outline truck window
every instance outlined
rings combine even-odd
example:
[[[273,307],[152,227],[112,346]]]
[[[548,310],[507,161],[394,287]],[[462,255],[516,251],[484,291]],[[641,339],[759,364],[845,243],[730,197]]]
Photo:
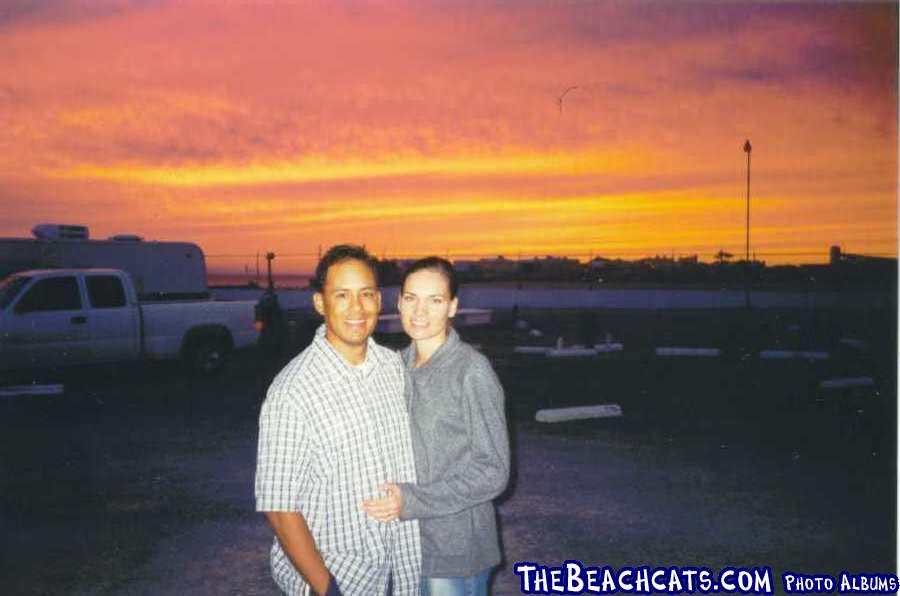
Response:
[[[0,309],[5,309],[14,299],[18,294],[23,286],[30,282],[30,277],[13,275],[0,282]]]
[[[15,310],[20,313],[42,311],[81,310],[81,300],[76,277],[57,277],[39,280],[31,287],[18,303]]]
[[[115,276],[86,276],[88,295],[92,308],[115,308],[124,307],[126,303],[124,288],[120,279]]]

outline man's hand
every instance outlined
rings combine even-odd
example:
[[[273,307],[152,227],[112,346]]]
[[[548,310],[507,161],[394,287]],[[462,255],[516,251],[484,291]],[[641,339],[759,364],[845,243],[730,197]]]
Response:
[[[399,486],[395,484],[384,484],[377,487],[379,491],[386,493],[385,497],[365,500],[362,504],[362,507],[367,514],[374,519],[381,522],[390,522],[399,518],[402,507],[402,493]]]
[[[266,512],[265,514],[277,537],[285,553],[316,594],[321,596],[325,595],[331,583],[337,587],[316,547],[315,542],[302,515],[296,512]]]

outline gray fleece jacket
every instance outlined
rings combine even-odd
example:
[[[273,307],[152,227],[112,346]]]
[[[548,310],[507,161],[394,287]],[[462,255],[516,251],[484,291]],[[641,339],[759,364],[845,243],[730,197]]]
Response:
[[[493,501],[504,489],[509,478],[510,454],[502,387],[488,360],[473,348],[460,340],[458,334],[451,328],[446,342],[420,368],[415,368],[415,344],[411,345],[401,353],[413,381],[414,394],[410,398],[410,420],[418,483],[401,485],[403,501],[401,519],[418,519],[422,541],[423,577],[470,576],[500,563],[501,557]]]

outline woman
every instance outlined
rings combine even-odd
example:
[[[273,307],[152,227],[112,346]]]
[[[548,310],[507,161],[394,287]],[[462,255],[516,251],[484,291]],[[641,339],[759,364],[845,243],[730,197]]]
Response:
[[[415,262],[404,274],[398,304],[402,325],[413,342],[401,353],[415,392],[410,398],[410,418],[417,473],[417,484],[385,484],[378,488],[388,496],[364,502],[363,507],[370,516],[384,522],[400,519],[418,519],[422,543],[422,596],[487,595],[490,571],[501,559],[493,500],[505,489],[509,474],[509,448],[502,388],[487,358],[461,340],[450,324],[458,308],[458,282],[451,263],[435,256]]]

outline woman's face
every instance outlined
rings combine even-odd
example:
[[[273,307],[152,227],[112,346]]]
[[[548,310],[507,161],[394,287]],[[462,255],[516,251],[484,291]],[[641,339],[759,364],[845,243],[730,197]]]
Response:
[[[451,299],[448,281],[439,271],[423,269],[408,276],[398,299],[398,308],[404,330],[415,341],[446,337],[449,321],[456,313],[458,301],[455,297]]]

